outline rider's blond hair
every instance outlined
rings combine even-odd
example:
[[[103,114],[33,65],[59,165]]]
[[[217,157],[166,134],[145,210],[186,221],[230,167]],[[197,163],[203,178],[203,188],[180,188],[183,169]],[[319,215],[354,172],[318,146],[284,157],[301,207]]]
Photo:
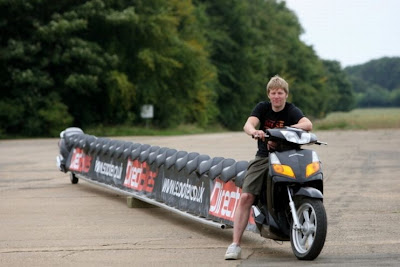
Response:
[[[267,90],[267,96],[271,90],[274,89],[279,89],[279,88],[283,89],[286,93],[287,94],[289,94],[289,86],[287,82],[282,78],[278,75],[276,75],[270,79],[268,83],[266,88]]]

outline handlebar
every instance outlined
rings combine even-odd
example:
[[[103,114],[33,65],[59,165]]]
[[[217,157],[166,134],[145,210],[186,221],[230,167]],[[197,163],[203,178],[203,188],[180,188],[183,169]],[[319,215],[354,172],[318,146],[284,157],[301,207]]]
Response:
[[[328,143],[320,141],[316,141],[315,144],[320,145],[328,145]]]
[[[259,139],[260,136],[256,135],[252,135],[252,138],[255,139]],[[266,132],[264,136],[266,138],[268,138],[269,136]]]
[[[314,134],[303,131],[306,133],[311,135],[304,136],[304,140],[303,138],[303,134],[301,135],[290,134],[290,130],[295,129],[298,131],[302,131],[301,130],[294,128],[287,127],[284,131],[279,131],[278,136],[276,132],[272,133],[270,133],[267,131],[264,135],[265,141],[273,140],[274,141],[280,141],[298,144],[301,145],[311,144],[322,145],[328,145],[328,143],[317,140],[316,136]],[[251,136],[253,137],[252,138],[257,140],[262,138],[260,136],[256,134]],[[312,140],[309,139],[312,138]]]

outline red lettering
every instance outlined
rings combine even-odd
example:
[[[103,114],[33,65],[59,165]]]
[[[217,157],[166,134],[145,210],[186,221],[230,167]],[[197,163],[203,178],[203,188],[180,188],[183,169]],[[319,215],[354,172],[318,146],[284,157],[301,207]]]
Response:
[[[73,153],[71,157],[71,161],[70,163],[69,170],[86,173],[88,173],[90,168],[91,164],[92,157],[89,156],[84,153],[82,149],[78,148],[74,148]]]
[[[226,183],[219,179],[216,179],[212,193],[211,192],[209,214],[219,218],[225,219],[233,222],[235,213],[241,194],[241,189],[236,186],[234,182],[230,181]],[[249,223],[254,224],[254,216],[250,216]]]
[[[138,191],[142,191],[151,193],[154,189],[155,179],[158,173],[157,172],[153,172],[147,162],[142,163],[137,160],[131,161],[133,160],[128,159],[127,169],[124,184],[124,186],[130,188],[134,189]]]

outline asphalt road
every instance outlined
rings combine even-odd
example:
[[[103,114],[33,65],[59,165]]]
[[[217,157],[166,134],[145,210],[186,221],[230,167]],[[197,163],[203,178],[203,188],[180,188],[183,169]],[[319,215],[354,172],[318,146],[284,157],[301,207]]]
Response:
[[[300,266],[398,266],[400,259],[400,129],[396,130],[316,132],[320,139],[330,144],[324,147],[314,146],[322,160],[325,175],[324,202],[328,217],[328,234],[324,249],[318,258],[312,262],[298,261],[292,253],[289,242],[279,243],[265,239],[252,232],[245,232],[241,261],[226,261],[222,258],[231,240],[232,230],[220,230],[171,213],[160,208],[127,208],[125,197],[83,181],[76,185],[70,184],[68,175],[56,170],[55,158],[58,154],[57,139],[0,140],[0,266],[218,266],[287,266],[293,264]],[[256,143],[242,132],[217,134],[171,137],[126,137],[118,139],[162,146],[239,160],[248,160],[253,157]]]

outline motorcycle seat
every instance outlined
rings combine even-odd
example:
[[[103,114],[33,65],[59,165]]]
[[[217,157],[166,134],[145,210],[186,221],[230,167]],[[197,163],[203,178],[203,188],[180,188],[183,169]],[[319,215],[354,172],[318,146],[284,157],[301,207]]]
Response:
[[[132,154],[130,153],[142,144],[138,143],[130,143],[124,150],[122,154],[123,154],[123,158],[126,159]]]
[[[149,147],[145,150],[140,152],[139,157],[139,161],[142,162],[146,161],[148,158],[150,153],[156,151],[161,147],[158,146],[151,146]]]
[[[115,152],[114,156],[117,158],[120,158],[123,154],[124,150],[132,144],[132,142],[121,141],[121,142],[117,144],[119,145],[116,145]]]
[[[111,158],[112,157],[113,157],[116,151],[116,148],[120,145],[121,141],[117,140],[111,140],[111,141],[108,148],[108,152]]]
[[[234,165],[237,162],[233,159],[228,158],[223,160],[216,165],[212,166],[209,171],[208,175],[209,179],[214,179],[218,176],[227,168]]]
[[[234,164],[223,169],[221,173],[221,181],[222,179],[225,183],[226,182],[234,178],[235,178],[235,184],[238,176],[240,177],[240,179],[247,169],[248,165],[248,162],[246,161],[239,161]]]
[[[95,141],[95,145],[93,150],[94,154],[99,154],[101,150],[102,146],[105,141],[104,138],[99,138]]]
[[[224,159],[223,157],[215,157],[208,160],[209,161],[202,162],[199,166],[197,170],[200,175],[202,175],[209,171],[212,166],[216,165]]]
[[[137,147],[133,150],[132,151],[130,156],[132,160],[136,160],[139,156],[141,152],[149,148],[151,146],[147,144],[141,144],[141,145]]]
[[[179,151],[166,158],[165,165],[167,169],[171,168],[176,162],[178,159],[183,157],[189,153],[185,151]]]
[[[98,138],[92,135],[88,135],[85,140],[85,144],[84,149],[85,153],[90,154],[88,153],[92,152],[92,148],[94,144],[94,143],[97,139]]]
[[[154,151],[150,151],[150,152],[148,156],[147,160],[149,164],[153,164],[155,161],[157,157],[157,156],[163,154],[166,150],[170,149],[166,147],[161,147],[163,148],[160,148]]]
[[[208,161],[210,158],[210,156],[206,155],[202,154],[204,155],[199,155],[194,158],[186,163],[186,167],[185,167],[189,174],[190,174],[198,169],[199,165],[203,162]]]
[[[163,152],[163,153],[156,156],[156,163],[157,167],[159,167],[165,163],[167,157],[169,157],[177,152],[177,150],[175,149],[168,149]]]
[[[110,145],[111,140],[107,138],[102,139],[104,140],[104,141],[101,146],[100,149],[99,153],[100,155],[104,155],[107,154],[108,150],[108,149]]]
[[[180,171],[187,165],[188,161],[192,160],[196,157],[199,156],[199,153],[195,152],[185,154],[183,157],[177,159],[175,163],[176,170],[179,171]]]

